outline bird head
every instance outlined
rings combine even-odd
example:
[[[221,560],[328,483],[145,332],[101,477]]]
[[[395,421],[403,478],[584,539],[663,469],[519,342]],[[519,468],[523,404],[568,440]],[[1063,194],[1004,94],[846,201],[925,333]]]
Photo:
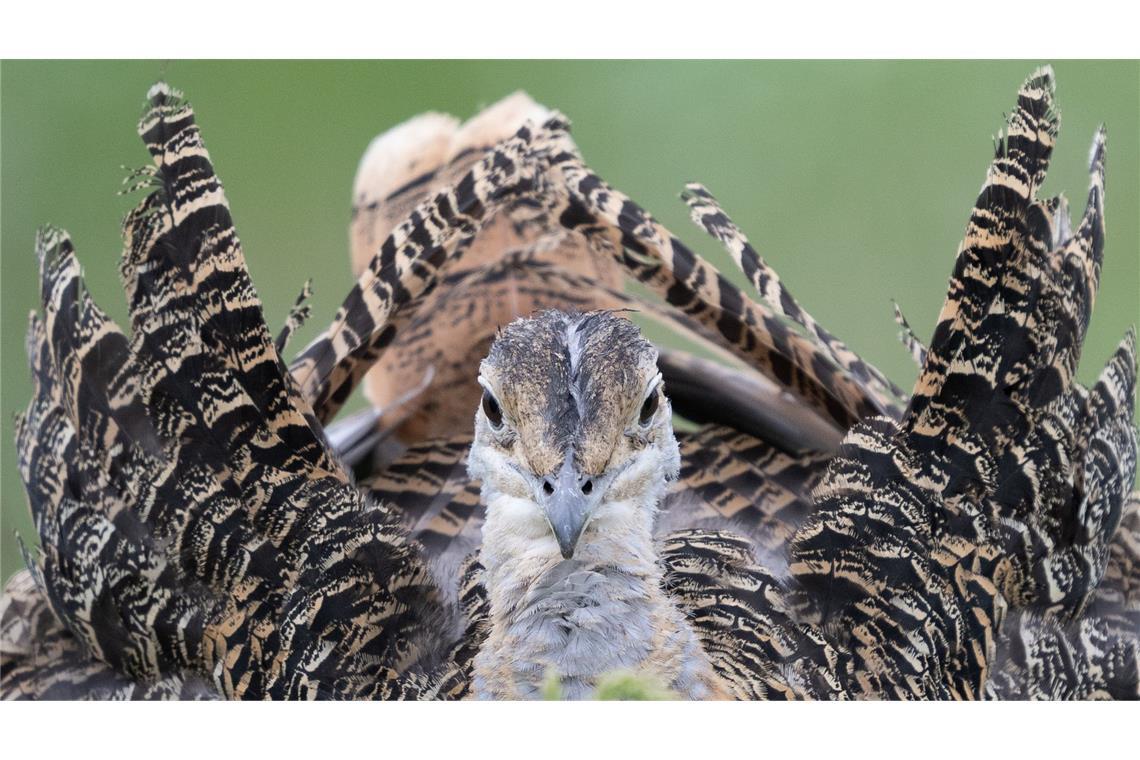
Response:
[[[472,477],[480,479],[488,512],[483,548],[543,560],[614,561],[614,554],[648,545],[658,502],[679,468],[679,453],[671,422],[671,411],[657,366],[657,352],[632,322],[613,312],[599,311],[580,314],[547,311],[515,321],[501,331],[480,367],[479,382],[484,391],[475,417],[475,434],[468,464]]]

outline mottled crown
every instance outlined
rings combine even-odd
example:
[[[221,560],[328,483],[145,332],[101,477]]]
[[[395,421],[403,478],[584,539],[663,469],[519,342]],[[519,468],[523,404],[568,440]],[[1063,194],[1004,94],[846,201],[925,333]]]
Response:
[[[597,474],[603,471],[617,440],[644,400],[647,381],[656,375],[657,352],[631,321],[610,311],[595,311],[582,314],[546,310],[526,319],[516,320],[501,331],[481,367],[481,375],[492,385],[500,405],[528,446],[528,458],[536,474],[548,474],[558,469],[566,453],[572,450],[582,474]]]

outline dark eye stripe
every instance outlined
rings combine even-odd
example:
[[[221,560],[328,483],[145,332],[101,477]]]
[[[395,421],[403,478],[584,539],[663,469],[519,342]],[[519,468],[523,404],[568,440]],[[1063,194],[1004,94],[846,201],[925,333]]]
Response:
[[[501,410],[497,402],[494,398],[488,391],[484,390],[482,401],[482,407],[483,411],[493,428],[498,429],[502,424],[502,415]]]
[[[659,386],[647,397],[641,408],[639,416],[639,420],[641,424],[646,424],[652,417],[658,408],[660,395]]]

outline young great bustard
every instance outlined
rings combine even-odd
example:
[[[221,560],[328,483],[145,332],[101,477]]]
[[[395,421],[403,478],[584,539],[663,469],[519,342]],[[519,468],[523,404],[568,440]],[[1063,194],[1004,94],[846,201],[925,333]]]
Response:
[[[474,689],[477,696],[492,698],[535,698],[547,677],[559,677],[565,696],[579,699],[592,694],[600,677],[617,669],[647,673],[685,697],[702,699],[724,692],[684,612],[668,597],[654,536],[658,506],[681,464],[655,351],[632,322],[608,312],[573,314],[550,311],[507,325],[480,366],[479,382],[484,389],[469,457],[469,473],[480,482],[486,511],[480,555],[489,602],[488,636],[475,662]]]
[[[512,208],[538,227],[573,230],[685,312],[660,309],[777,380],[804,405],[848,431],[835,458],[781,459],[790,476],[817,483],[778,553],[732,530],[686,530],[685,512],[666,500],[655,543],[662,594],[644,612],[669,618],[674,645],[649,647],[652,658],[627,657],[691,696],[845,698],[849,697],[1124,696],[1136,694],[1136,502],[1126,500],[1134,466],[1135,345],[1127,338],[1094,387],[1082,389],[1072,378],[1097,282],[1103,237],[1103,135],[1094,144],[1086,215],[1073,227],[1063,203],[1035,198],[1057,133],[1050,71],[1027,80],[971,219],[939,326],[928,348],[916,346],[925,370],[905,410],[884,379],[805,314],[706,193],[695,187],[688,198],[700,223],[728,245],[759,291],[759,301],[734,288],[645,212],[584,167],[558,117],[521,128],[416,207],[383,240],[328,330],[287,368],[261,316],[225,200],[188,106],[164,86],[155,87],[140,129],[156,165],[139,177],[150,192],[128,221],[123,269],[132,308],[130,336],[111,323],[86,294],[70,239],[54,231],[40,237],[43,315],[32,320],[28,346],[37,392],[19,426],[21,464],[42,548],[4,599],[2,656],[4,695],[274,698],[437,698],[470,695],[473,669],[482,694],[530,693],[535,671],[549,663],[576,697],[599,669],[573,652],[544,653],[549,625],[505,648],[501,637],[527,633],[494,599],[562,604],[542,589],[597,572],[571,563],[565,576],[502,573],[525,564],[526,546],[494,558],[496,518],[490,517],[488,567],[468,562],[457,589],[447,594],[433,560],[451,546],[445,534],[405,529],[406,516],[428,499],[455,515],[477,484],[455,476],[466,444],[421,445],[366,484],[355,484],[329,443],[324,424],[491,219]],[[556,568],[606,548],[605,517],[589,499],[624,483],[588,457],[566,462],[567,441],[543,448],[541,434],[525,442],[531,477],[491,482],[487,502],[520,508],[522,516],[502,523]],[[693,468],[707,448],[725,459],[705,468],[712,511],[738,503],[779,524],[786,504],[771,496],[772,447],[720,427],[681,442],[679,472],[701,499]],[[622,436],[636,412],[634,442],[654,374],[643,345],[617,403]],[[492,396],[479,421],[526,416],[495,369],[494,350],[484,377]],[[607,354],[572,348],[567,337],[564,366],[578,354],[577,377],[606,376]],[[594,318],[616,338],[641,346],[612,314]],[[589,418],[577,415],[569,439],[595,442]],[[585,280],[535,266],[547,280],[581,288]],[[513,652],[535,652],[533,670],[501,662]],[[667,486],[668,455],[642,497]],[[621,600],[613,585],[602,584],[594,601]],[[521,596],[500,580],[535,580]],[[542,329],[543,318],[511,329]]]

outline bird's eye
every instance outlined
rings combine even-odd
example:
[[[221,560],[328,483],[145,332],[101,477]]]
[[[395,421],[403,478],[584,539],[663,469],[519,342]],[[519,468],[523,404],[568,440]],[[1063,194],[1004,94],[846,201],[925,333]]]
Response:
[[[482,410],[493,428],[497,429],[502,426],[502,412],[496,400],[489,392],[485,390],[482,397]]]
[[[640,410],[639,419],[640,424],[644,425],[648,423],[658,409],[660,392],[659,388],[655,388],[653,392],[646,398]]]

